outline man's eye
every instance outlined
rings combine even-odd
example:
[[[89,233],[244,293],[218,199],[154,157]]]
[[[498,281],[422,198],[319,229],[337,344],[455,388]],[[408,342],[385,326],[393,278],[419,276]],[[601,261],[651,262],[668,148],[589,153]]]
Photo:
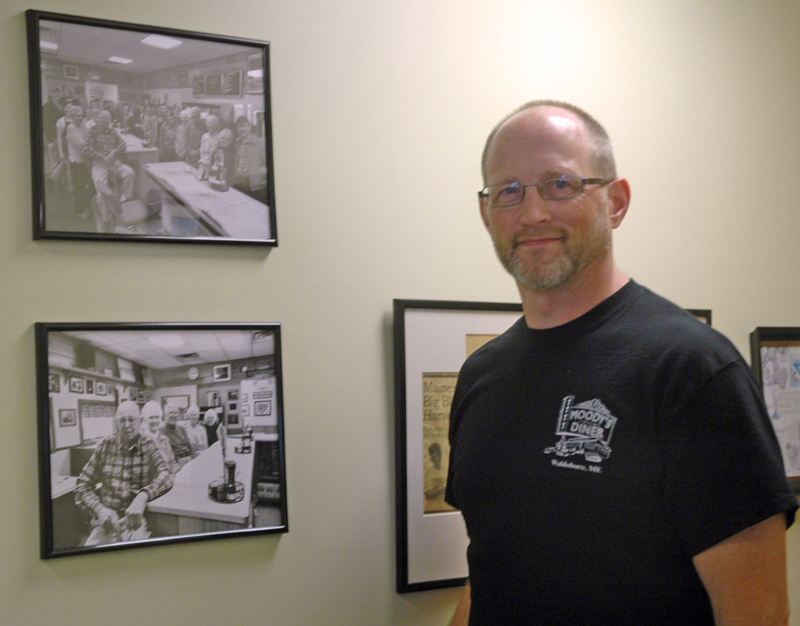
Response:
[[[514,183],[516,184],[511,184],[500,188],[499,195],[514,195],[519,193],[520,188],[520,184]]]

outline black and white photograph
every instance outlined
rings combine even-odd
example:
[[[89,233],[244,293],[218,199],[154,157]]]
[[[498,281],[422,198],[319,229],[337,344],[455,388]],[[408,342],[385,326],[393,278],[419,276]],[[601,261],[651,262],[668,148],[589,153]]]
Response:
[[[220,382],[226,381],[231,379],[231,368],[229,364],[222,365],[214,366],[213,376],[215,381]]]
[[[269,84],[269,44],[265,42],[29,10],[27,16],[31,119],[34,238],[277,245]]]
[[[283,426],[280,327],[278,323],[194,324],[36,323],[36,331],[41,530],[41,555],[43,559],[98,551],[253,534],[288,532]],[[233,413],[218,400],[231,394],[270,393],[273,400],[269,411]],[[71,380],[94,380],[92,392],[84,385],[81,392],[51,384],[54,376]],[[222,362],[231,370],[227,381],[218,381],[213,370]]]

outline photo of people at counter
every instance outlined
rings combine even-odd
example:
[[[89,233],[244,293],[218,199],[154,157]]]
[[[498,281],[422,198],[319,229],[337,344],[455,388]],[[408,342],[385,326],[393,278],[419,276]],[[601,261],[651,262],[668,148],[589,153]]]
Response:
[[[206,330],[101,329],[70,330],[52,325],[46,329],[48,449],[41,452],[49,459],[49,517],[42,525],[45,558],[123,542],[159,541],[210,533],[243,532],[286,532],[286,513],[277,328]]]
[[[268,101],[265,88],[265,51],[260,47],[106,27],[43,19],[38,22],[41,93],[40,114],[45,231],[178,238],[216,238],[268,242],[275,238]]]

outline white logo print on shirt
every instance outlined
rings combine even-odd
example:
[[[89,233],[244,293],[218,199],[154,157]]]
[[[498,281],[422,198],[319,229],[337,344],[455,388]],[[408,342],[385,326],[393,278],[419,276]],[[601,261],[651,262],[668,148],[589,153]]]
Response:
[[[611,454],[610,442],[617,420],[598,398],[578,404],[574,404],[575,396],[563,397],[555,435],[562,437],[555,445],[544,450],[545,454],[553,453],[559,457],[567,457],[580,454],[589,462],[600,463]],[[554,460],[552,464],[599,473],[599,466],[582,466]]]

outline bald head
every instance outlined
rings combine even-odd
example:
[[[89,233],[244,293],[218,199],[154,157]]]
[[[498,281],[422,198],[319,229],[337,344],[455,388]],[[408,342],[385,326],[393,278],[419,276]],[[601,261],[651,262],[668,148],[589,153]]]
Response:
[[[572,128],[575,133],[582,132],[588,156],[596,169],[597,175],[610,180],[617,178],[611,141],[605,129],[591,116],[581,109],[569,103],[551,100],[539,100],[529,102],[514,110],[500,121],[489,134],[484,147],[481,164],[482,174],[485,185],[490,184],[488,177],[488,161],[493,150],[494,141],[498,133],[505,134],[513,131],[518,122],[529,119],[546,118],[555,128],[559,126],[564,130]]]

